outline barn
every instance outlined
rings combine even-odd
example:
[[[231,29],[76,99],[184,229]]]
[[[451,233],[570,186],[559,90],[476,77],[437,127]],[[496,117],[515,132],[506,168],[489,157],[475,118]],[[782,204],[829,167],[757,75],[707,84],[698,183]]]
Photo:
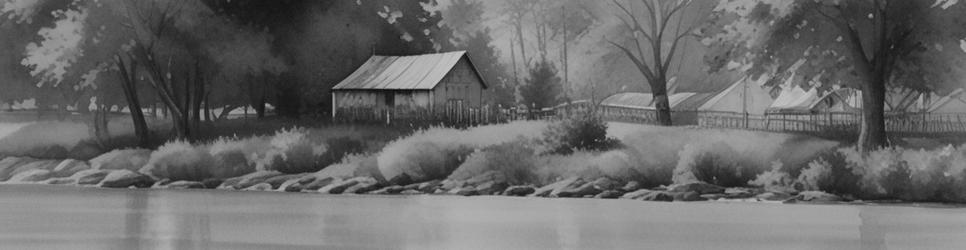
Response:
[[[375,112],[390,110],[396,113],[403,113],[417,111],[431,111],[452,108],[480,108],[487,104],[485,93],[488,86],[468,55],[464,50],[454,52],[401,56],[372,56],[363,65],[332,89],[332,113],[334,118],[342,112],[363,110]]]

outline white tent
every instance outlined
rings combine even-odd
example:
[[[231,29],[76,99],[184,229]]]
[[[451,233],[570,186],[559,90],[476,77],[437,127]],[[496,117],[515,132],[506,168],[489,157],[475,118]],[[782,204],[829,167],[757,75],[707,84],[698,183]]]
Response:
[[[816,87],[806,91],[799,86],[795,86],[791,88],[785,88],[768,109],[774,111],[807,111],[820,99]]]
[[[824,112],[852,112],[861,109],[861,91],[850,88],[839,88],[831,91],[814,103],[810,108],[811,111]]]
[[[929,108],[928,112],[933,113],[966,113],[966,102],[963,89],[959,89],[946,96],[941,98],[937,101]]]
[[[714,96],[700,107],[697,109],[701,111],[745,113],[755,115],[763,115],[773,101],[768,91],[762,88],[760,83],[768,80],[768,78],[763,76],[757,81],[750,80],[750,77],[745,77],[738,81],[728,88]]]

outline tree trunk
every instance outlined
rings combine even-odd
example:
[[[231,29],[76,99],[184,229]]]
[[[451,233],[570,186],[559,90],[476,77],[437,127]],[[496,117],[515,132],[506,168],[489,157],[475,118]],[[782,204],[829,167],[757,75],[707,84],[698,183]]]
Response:
[[[655,108],[655,116],[657,124],[663,126],[672,126],[671,112],[668,93],[666,89],[666,81],[661,76],[661,79],[657,79],[654,83],[650,84]]]
[[[872,81],[863,85],[862,94],[862,100],[863,104],[861,125],[859,134],[858,145],[860,152],[869,152],[883,147],[888,146],[887,136],[885,128],[884,110],[885,102],[885,79],[880,72],[876,72]]]
[[[124,91],[125,97],[128,103],[128,107],[130,111],[130,115],[135,128],[135,134],[138,140],[138,145],[145,148],[150,146],[150,132],[143,114],[136,86],[137,81],[137,77],[135,73],[137,68],[137,64],[135,61],[131,60],[130,64],[126,65],[120,56],[116,56],[116,61],[119,67],[121,73],[122,81],[120,82]]]

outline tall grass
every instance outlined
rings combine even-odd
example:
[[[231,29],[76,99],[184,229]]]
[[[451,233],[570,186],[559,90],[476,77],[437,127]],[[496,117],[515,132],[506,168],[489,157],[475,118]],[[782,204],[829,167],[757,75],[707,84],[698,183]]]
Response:
[[[940,202],[966,202],[966,146],[955,147],[951,145],[943,148],[930,150],[894,147],[877,150],[866,154],[859,153],[855,148],[849,147],[830,152],[802,167],[797,174],[789,174],[793,169],[775,170],[772,172],[783,172],[787,175],[795,177],[795,181],[788,185],[799,191],[821,191],[851,196],[862,199],[899,199],[909,201]],[[769,177],[762,174],[755,183]]]

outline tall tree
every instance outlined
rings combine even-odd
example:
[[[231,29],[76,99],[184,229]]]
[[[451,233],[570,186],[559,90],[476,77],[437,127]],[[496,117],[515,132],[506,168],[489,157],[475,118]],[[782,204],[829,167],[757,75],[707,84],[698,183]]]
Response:
[[[630,36],[623,38],[628,41],[622,42],[608,41],[613,45],[621,50],[634,64],[643,75],[650,88],[656,110],[656,117],[659,124],[667,126],[672,125],[671,114],[668,96],[668,82],[670,78],[668,74],[672,61],[679,56],[678,48],[686,38],[695,36],[694,31],[703,20],[694,17],[702,15],[685,15],[691,7],[700,7],[700,4],[693,4],[691,0],[668,1],[660,0],[643,0],[639,2],[612,0],[624,26]]]
[[[526,80],[526,84],[520,89],[523,104],[536,109],[552,107],[559,103],[561,90],[560,84],[561,80],[558,75],[558,71],[551,61],[541,60],[536,62],[529,71],[530,76]]]
[[[719,68],[732,62],[752,63],[752,72],[765,72],[768,67],[786,69],[802,60],[808,63],[798,63],[797,73],[825,86],[838,85],[859,88],[862,93],[862,119],[858,142],[859,148],[865,152],[889,145],[885,125],[886,96],[888,89],[912,88],[922,91],[943,93],[961,86],[957,83],[966,70],[963,65],[964,50],[958,50],[966,34],[966,6],[953,1],[862,0],[844,1],[785,0],[781,1],[723,1],[716,12],[719,27],[709,41],[719,49],[708,60]]]

